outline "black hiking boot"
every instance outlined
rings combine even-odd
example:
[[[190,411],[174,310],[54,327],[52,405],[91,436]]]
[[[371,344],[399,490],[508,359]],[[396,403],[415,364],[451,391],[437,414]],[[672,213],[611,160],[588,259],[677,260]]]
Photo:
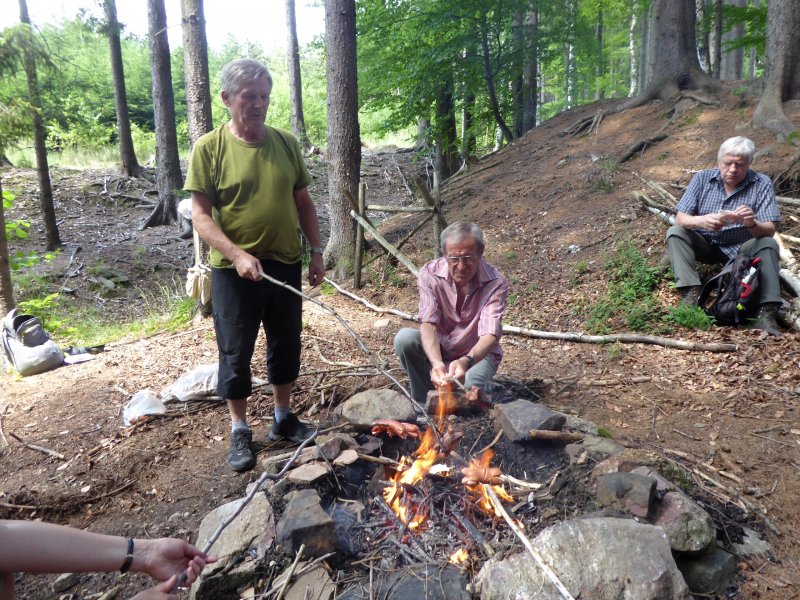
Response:
[[[272,441],[288,441],[297,443],[301,443],[307,439],[312,433],[306,426],[301,423],[295,414],[290,412],[287,417],[279,423],[273,419],[271,431],[268,435],[268,439]]]
[[[256,457],[252,447],[252,431],[249,429],[236,429],[231,434],[230,448],[228,456],[228,464],[233,471],[240,472],[251,470],[256,465]]]
[[[752,323],[752,327],[763,331],[772,336],[779,337],[783,335],[777,322],[776,318],[776,314],[779,307],[777,304],[767,304],[761,305]]]
[[[682,296],[681,305],[693,307],[697,306],[702,290],[702,286],[690,286],[688,287],[678,288]]]

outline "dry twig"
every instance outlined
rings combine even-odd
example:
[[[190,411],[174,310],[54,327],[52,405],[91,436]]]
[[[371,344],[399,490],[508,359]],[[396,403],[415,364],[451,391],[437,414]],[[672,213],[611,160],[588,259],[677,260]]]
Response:
[[[490,485],[481,485],[485,491],[492,499],[494,505],[499,511],[509,526],[532,556],[537,564],[549,580],[557,589],[565,600],[576,600],[567,589],[552,569],[545,563],[543,558],[539,552],[525,535],[517,524],[510,516],[501,503],[499,498]]]

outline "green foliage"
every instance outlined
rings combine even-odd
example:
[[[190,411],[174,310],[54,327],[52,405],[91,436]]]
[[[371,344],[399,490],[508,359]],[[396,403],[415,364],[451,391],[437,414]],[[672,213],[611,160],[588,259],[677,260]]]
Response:
[[[658,328],[661,316],[652,293],[659,280],[659,268],[648,265],[645,258],[631,242],[624,242],[619,247],[616,254],[607,260],[604,266],[607,276],[608,287],[606,293],[591,307],[586,325],[591,332],[601,334],[608,333],[613,325],[621,325],[632,331],[653,331]]]
[[[186,326],[193,317],[195,309],[195,301],[186,295],[179,284],[173,287],[161,286],[156,294],[141,293],[141,301],[146,315],[131,322],[121,322],[101,316],[94,307],[76,308],[68,297],[63,297],[57,293],[41,293],[45,286],[41,279],[36,286],[32,280],[27,286],[17,288],[24,299],[18,303],[21,310],[39,317],[48,333],[61,345],[95,345],[122,338],[136,338],[163,331],[176,331]]]
[[[691,329],[709,330],[716,322],[713,316],[708,315],[703,309],[697,306],[688,306],[682,304],[669,308],[663,320],[668,323]]]
[[[608,438],[609,439],[613,439],[613,434],[606,428],[602,426],[598,426],[597,431],[598,431],[597,435],[600,437]]]
[[[45,330],[55,339],[60,339],[69,340],[75,336],[77,329],[70,324],[70,319],[65,315],[61,314],[57,311],[58,301],[61,296],[57,293],[48,294],[48,295],[32,298],[19,302],[19,307],[22,311],[39,317]]]

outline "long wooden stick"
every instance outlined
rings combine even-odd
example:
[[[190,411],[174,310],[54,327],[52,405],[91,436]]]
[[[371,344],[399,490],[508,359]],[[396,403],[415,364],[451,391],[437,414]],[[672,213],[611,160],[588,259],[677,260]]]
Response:
[[[543,558],[537,549],[532,544],[502,505],[500,500],[490,485],[481,484],[485,491],[491,497],[495,507],[501,514],[509,526],[532,556],[537,564],[549,580],[557,589],[565,600],[576,600],[567,589],[552,569],[545,563]]]
[[[506,325],[502,325],[503,332],[545,339],[551,339],[584,343],[590,343],[607,344],[616,342],[650,344],[679,349],[714,352],[734,352],[738,350],[737,344],[719,343],[709,343],[693,342],[656,336],[622,333],[624,334],[590,335],[579,332],[568,332],[564,333],[534,330]]]
[[[25,447],[48,455],[62,460],[66,459],[64,455],[50,449],[40,446],[28,443],[23,440],[15,434],[10,431],[8,435],[12,437]]]
[[[319,432],[315,431],[309,437],[300,444],[292,456],[279,473],[274,474],[267,472],[263,472],[249,494],[241,501],[232,514],[221,523],[212,535],[202,550],[203,554],[207,554],[213,545],[219,538],[223,531],[237,518],[258,492],[263,484],[268,480],[279,480],[293,465],[302,452],[317,436]],[[187,576],[185,571],[181,572],[171,593],[175,594],[179,588],[186,582]]]
[[[608,344],[617,342],[624,343],[637,343],[657,345],[685,350],[717,352],[734,352],[738,350],[738,346],[734,344],[692,342],[662,337],[637,334],[626,334],[590,335],[579,332],[555,332],[535,330],[507,325],[502,325],[503,334],[512,334],[537,338],[586,343]],[[408,320],[417,321],[417,316],[390,309],[381,308],[352,293],[343,291],[340,287],[325,279],[344,295],[361,303],[375,312],[394,314]]]
[[[355,211],[351,210],[350,215],[368,231],[372,234],[372,235],[388,252],[394,256],[416,277],[419,273],[419,269],[411,261],[389,242],[365,219],[360,216]]]

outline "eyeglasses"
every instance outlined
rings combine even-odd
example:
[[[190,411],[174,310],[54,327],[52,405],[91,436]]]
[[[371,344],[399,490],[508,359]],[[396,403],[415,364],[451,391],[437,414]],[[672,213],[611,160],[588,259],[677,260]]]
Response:
[[[478,257],[472,256],[466,255],[468,256],[447,256],[446,259],[450,264],[455,265],[462,261],[466,264],[472,264],[477,261]]]

